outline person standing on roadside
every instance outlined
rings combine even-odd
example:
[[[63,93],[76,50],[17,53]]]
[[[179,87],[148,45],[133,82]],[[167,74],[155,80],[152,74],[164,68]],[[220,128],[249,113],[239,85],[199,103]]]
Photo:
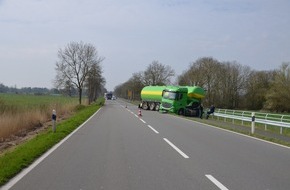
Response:
[[[200,113],[199,114],[201,120],[203,116],[203,106],[204,105],[200,104]]]

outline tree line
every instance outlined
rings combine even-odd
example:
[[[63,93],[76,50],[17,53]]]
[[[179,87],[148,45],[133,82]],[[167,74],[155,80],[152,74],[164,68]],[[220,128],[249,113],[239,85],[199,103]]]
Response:
[[[177,80],[172,84],[176,85],[187,86],[192,86],[196,85],[206,89],[206,97],[203,101],[204,106],[209,106],[213,104],[218,108],[235,109],[260,110],[266,110],[278,112],[290,112],[290,63],[282,63],[279,69],[267,71],[256,71],[247,66],[242,65],[235,61],[219,61],[211,57],[202,57],[191,63],[188,69],[184,71],[181,75],[177,76]],[[133,94],[131,98],[136,100],[140,100],[140,93],[143,87],[149,85],[171,85],[171,78],[176,74],[170,67],[156,61],[153,61],[147,68],[146,70],[133,74],[129,80],[117,86],[114,92],[116,95],[124,98],[128,98],[128,93]]]
[[[0,93],[5,93],[22,94],[33,94],[37,95],[48,94],[52,94],[57,93],[54,91],[58,89],[52,89],[36,87],[27,87],[17,88],[16,86],[12,87],[9,87],[1,83],[0,84]]]

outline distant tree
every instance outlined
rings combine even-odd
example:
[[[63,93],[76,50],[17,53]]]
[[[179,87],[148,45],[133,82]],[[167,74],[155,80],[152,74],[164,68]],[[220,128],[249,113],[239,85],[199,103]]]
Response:
[[[94,64],[99,61],[99,59],[96,48],[92,45],[87,43],[79,42],[81,43],[74,42],[70,42],[65,48],[58,51],[58,60],[56,63],[56,70],[57,72],[55,82],[56,87],[63,87],[68,80],[72,84],[78,89],[79,97],[79,105],[82,101],[82,94],[85,82]]]
[[[127,98],[126,90],[128,90],[124,88],[126,83],[125,81],[124,83],[122,83],[118,85],[114,88],[114,94],[119,97],[123,98]]]
[[[64,87],[63,91],[64,95],[70,96],[71,97],[73,95],[74,91],[74,85],[70,82],[72,81],[67,80],[64,85]]]
[[[234,61],[228,62],[221,62],[211,57],[204,57],[199,59],[192,63],[187,71],[184,71],[182,75],[178,77],[178,85],[187,85],[192,86],[196,85],[202,87],[206,90],[206,97],[203,104],[209,105],[214,104],[219,107],[230,108],[234,108],[238,107],[241,101],[240,96],[244,94],[245,82],[250,72],[250,68],[246,66],[243,66]]]
[[[143,76],[142,72],[138,72],[140,73],[133,73],[132,77],[130,78],[128,84],[127,82],[128,88],[128,92],[130,91],[132,93],[132,97],[131,98],[135,100],[138,99],[138,101],[141,97],[141,91],[144,86],[143,79],[142,81],[143,77]]]
[[[102,75],[102,69],[100,63],[105,59],[103,58],[99,58],[92,66],[88,75],[86,83],[88,94],[88,96],[89,104],[97,99],[97,97],[101,95],[103,93],[102,90],[105,84],[105,79]]]
[[[118,97],[127,98],[125,99],[130,98],[136,100],[140,100],[140,95],[141,91],[144,86],[143,81],[143,72],[139,72],[137,73],[133,73],[132,77],[127,81],[126,82],[115,87],[114,92]],[[129,95],[131,92],[132,97],[129,97]]]
[[[178,77],[179,81],[178,82],[179,85],[187,85],[192,86],[196,85],[204,88],[207,92],[206,99],[204,100],[205,104],[209,105],[212,104],[218,104],[218,98],[221,97],[215,95],[218,90],[217,86],[219,78],[219,73],[221,65],[221,64],[218,60],[214,59],[211,57],[202,57],[204,58],[200,58],[196,61],[191,64],[189,69],[183,73],[185,75],[181,77]]]
[[[251,71],[251,72],[248,77],[246,82],[244,100],[244,107],[251,110],[262,110],[266,101],[266,96],[268,92],[270,87],[270,84],[273,80],[275,71]]]
[[[290,91],[290,63],[283,63],[280,68],[276,73],[274,77],[274,79],[270,86],[270,88],[266,96],[266,101],[265,106],[264,108],[272,111],[283,112],[285,111],[290,112],[290,103],[289,105],[290,99],[290,95],[289,97]]]
[[[0,85],[0,93],[7,93],[9,90],[9,88],[3,84],[1,82]]]
[[[221,98],[220,100],[222,106],[228,108],[232,109],[237,108],[240,106],[241,97],[245,92],[246,82],[250,73],[251,70],[248,66],[244,66],[234,61],[230,62],[226,62],[222,63],[221,70],[219,74],[219,85],[218,83],[220,93],[219,93]]]
[[[170,83],[171,77],[173,77],[175,74],[174,70],[169,66],[166,66],[161,63],[160,63],[157,61],[153,61],[147,68],[144,72],[144,76],[143,81],[144,79],[144,85],[166,85]]]

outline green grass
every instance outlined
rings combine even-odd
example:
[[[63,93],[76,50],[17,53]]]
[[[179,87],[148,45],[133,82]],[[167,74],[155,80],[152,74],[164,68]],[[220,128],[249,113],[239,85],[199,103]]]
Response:
[[[242,125],[247,127],[251,127],[251,122],[243,121],[243,122],[240,120],[235,119],[233,122],[233,119],[229,119],[221,118],[220,116],[219,120],[221,121],[223,121],[236,124],[238,125]],[[278,126],[268,125],[267,124],[266,131],[278,134],[280,134],[280,127]],[[255,127],[256,129],[265,130],[265,124],[257,123],[255,123]],[[290,129],[284,127],[282,131],[284,136],[290,136]],[[219,118],[216,116],[213,118],[218,120],[217,118]]]
[[[276,138],[263,136],[257,133],[253,134],[250,133],[251,128],[251,122],[245,122],[244,121],[243,126],[248,127],[248,130],[240,130],[236,129],[233,127],[231,127],[232,119],[228,119],[226,120],[222,119],[218,120],[217,119],[216,115],[213,119],[211,116],[209,120],[204,119],[202,120],[198,118],[187,117],[188,119],[202,123],[208,124],[212,126],[224,129],[235,132],[254,137],[271,142],[279,144],[290,147],[290,142],[287,142]],[[279,134],[279,132],[280,128],[276,126],[268,126],[268,132],[273,133]],[[257,129],[264,130],[264,125],[260,124],[256,124],[255,127]],[[289,134],[289,129],[284,128],[283,131],[283,133],[284,135]],[[235,120],[235,125],[242,125],[242,122],[237,120]],[[216,121],[215,120],[220,122],[213,122],[211,121]]]
[[[54,145],[60,141],[74,130],[85,121],[93,114],[98,110],[103,103],[104,99],[100,99],[96,104],[84,107],[85,106],[78,107],[78,111],[70,118],[59,123],[57,123],[57,128],[56,133],[53,133],[51,129],[46,130],[39,134],[34,138],[16,147],[15,149],[7,151],[7,152],[1,155],[0,160],[0,185],[2,185],[7,182],[7,181],[18,173],[24,168],[28,166],[36,159],[44,153]]]
[[[30,110],[33,109],[39,109],[43,110],[48,108],[49,106],[53,105],[55,106],[68,104],[72,103],[76,105],[78,104],[78,98],[74,97],[57,96],[47,95],[36,96],[36,95],[11,94],[1,94],[0,92],[0,114],[6,112],[13,113]]]

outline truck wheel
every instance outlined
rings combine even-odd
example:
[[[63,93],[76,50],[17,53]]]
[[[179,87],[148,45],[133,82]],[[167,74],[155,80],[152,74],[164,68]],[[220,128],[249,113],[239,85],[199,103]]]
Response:
[[[147,110],[148,109],[148,105],[147,102],[143,102],[142,107],[142,109]]]
[[[155,107],[155,110],[158,111],[159,111],[160,107],[160,104],[158,102]]]
[[[182,108],[178,110],[178,115],[184,115],[184,108],[183,110]]]
[[[151,111],[153,111],[155,107],[155,103],[150,103],[150,106],[149,107]]]

